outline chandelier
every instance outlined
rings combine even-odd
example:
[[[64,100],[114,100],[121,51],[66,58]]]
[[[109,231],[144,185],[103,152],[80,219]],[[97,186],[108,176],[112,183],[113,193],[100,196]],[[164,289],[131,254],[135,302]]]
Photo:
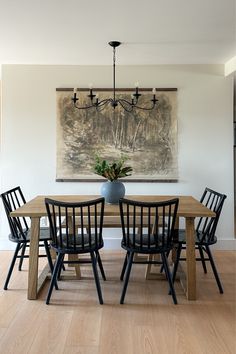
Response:
[[[76,103],[80,100],[77,96],[77,88],[74,88],[74,93],[72,99],[75,108],[80,109],[85,109],[96,108],[97,110],[108,105],[112,106],[115,109],[119,104],[125,111],[130,112],[134,110],[132,109],[152,110],[155,106],[158,100],[156,98],[156,90],[157,89],[153,88],[152,93],[152,98],[150,101],[150,107],[139,106],[139,100],[141,96],[139,92],[139,85],[137,82],[135,85],[135,92],[131,95],[131,99],[130,101],[126,99],[117,97],[116,90],[116,81],[115,83],[116,75],[116,47],[120,46],[121,42],[116,41],[112,41],[108,43],[113,49],[113,90],[112,97],[100,100],[98,95],[94,93],[92,85],[90,85],[89,89],[89,93],[87,96],[89,100],[87,105],[84,106],[80,106]]]

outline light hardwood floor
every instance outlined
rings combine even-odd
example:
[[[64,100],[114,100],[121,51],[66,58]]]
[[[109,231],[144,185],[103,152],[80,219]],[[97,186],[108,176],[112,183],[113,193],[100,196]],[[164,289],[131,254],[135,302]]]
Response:
[[[26,299],[27,293],[27,260],[24,265],[21,273],[16,268],[7,291],[2,290],[3,285],[12,252],[1,251],[0,259],[0,354],[13,353],[68,354],[72,353],[89,354],[169,354],[181,353],[189,354],[212,353],[217,354],[236,353],[236,293],[235,289],[236,253],[231,251],[220,251],[214,252],[215,258],[225,290],[223,295],[219,294],[213,275],[211,271],[205,276],[199,263],[197,267],[198,301],[187,301],[180,284],[176,282],[176,289],[179,305],[173,306],[171,296],[167,295],[168,291],[166,280],[145,280],[145,266],[134,265],[124,305],[119,305],[122,284],[119,279],[124,253],[120,252],[102,252],[102,258],[107,278],[106,282],[101,281],[105,305],[99,305],[90,266],[81,266],[82,280],[64,281],[58,282],[61,290],[53,292],[50,306],[45,305],[47,286],[42,290],[38,301],[30,301]],[[44,260],[40,259],[40,264],[42,268]]]

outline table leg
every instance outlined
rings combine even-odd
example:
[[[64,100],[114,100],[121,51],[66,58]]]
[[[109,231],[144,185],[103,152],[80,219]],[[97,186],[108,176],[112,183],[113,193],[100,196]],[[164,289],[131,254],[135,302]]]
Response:
[[[146,279],[152,280],[150,279],[156,279],[160,278],[163,279],[164,277],[164,273],[159,274],[157,273],[152,273],[151,270],[151,265],[149,264],[146,270]],[[176,259],[176,248],[174,247],[171,252],[171,257],[169,257],[169,265],[171,265],[171,261],[173,263],[175,263]],[[178,230],[179,228],[179,217],[177,217],[175,223],[174,228]],[[155,254],[154,257],[155,260],[161,262],[161,258],[160,255]],[[150,258],[151,261],[153,258]],[[149,255],[151,256],[153,257],[153,255]]]
[[[31,228],[30,241],[29,262],[28,284],[28,299],[31,300],[37,299],[37,295],[38,275],[38,265],[39,243],[39,236],[40,222],[40,218],[38,217],[33,217],[35,218],[31,218]]]
[[[145,277],[145,279],[149,280],[164,279],[165,279],[165,275],[164,273],[160,273],[160,265],[158,264],[148,264],[146,268]],[[160,254],[149,254],[148,256],[148,260],[151,261],[155,260],[156,261],[160,262],[161,261]],[[157,271],[156,272],[152,272],[152,266],[156,266],[157,267]]]
[[[81,279],[81,274],[80,265],[78,264],[71,264],[67,265],[70,267],[74,267],[76,275],[77,280],[78,279]],[[78,261],[79,259],[79,258],[78,254],[68,254],[68,261]],[[69,227],[71,235],[73,232],[72,219],[70,216],[69,221]]]
[[[173,247],[171,254],[172,263],[175,263],[176,259],[176,249],[177,248]],[[179,217],[176,217],[175,226],[174,224],[174,229],[177,230],[179,229]],[[173,241],[174,245],[175,245],[175,238]]]
[[[196,268],[195,247],[195,237],[194,218],[192,217],[186,217],[186,251],[187,273],[187,299],[190,300],[196,300]]]
[[[134,256],[133,260],[135,261],[139,261],[146,260],[148,256],[149,255],[141,255],[141,256],[137,253],[135,253]],[[142,228],[138,227],[138,235],[142,234],[141,233],[141,229]]]
[[[80,265],[78,264],[70,264],[67,266],[72,267],[75,269],[76,277],[77,279],[81,279],[81,274]],[[68,260],[71,261],[78,261],[79,259],[79,258],[78,254],[69,254],[68,256]]]

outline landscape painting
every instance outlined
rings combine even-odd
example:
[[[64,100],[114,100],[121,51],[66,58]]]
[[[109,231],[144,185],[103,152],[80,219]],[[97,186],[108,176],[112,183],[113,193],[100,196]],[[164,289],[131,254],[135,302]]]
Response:
[[[125,181],[144,181],[148,182],[161,181],[178,181],[177,130],[177,89],[156,89],[156,96],[158,100],[156,107],[152,110],[135,109],[131,112],[127,112],[118,105],[115,109],[109,105],[97,110],[93,108],[80,110],[75,108],[71,99],[73,93],[73,89],[57,89],[57,162],[56,181],[100,181],[104,179],[94,174],[93,169],[95,162],[95,156],[98,155],[110,162],[119,158],[122,154],[128,156],[127,164],[133,168],[132,176],[125,178]],[[150,89],[140,90],[141,96],[139,102],[139,106],[148,108],[152,105],[151,100],[153,96]],[[76,93],[79,98],[78,105],[84,106],[89,105],[88,90],[82,89]],[[130,101],[133,90],[129,89],[118,89],[117,98],[123,98]],[[94,89],[101,100],[112,96],[112,91],[108,89]]]

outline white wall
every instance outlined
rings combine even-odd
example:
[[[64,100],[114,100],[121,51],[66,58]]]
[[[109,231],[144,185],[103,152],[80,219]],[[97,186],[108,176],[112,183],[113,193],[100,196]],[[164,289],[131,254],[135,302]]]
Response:
[[[179,183],[126,183],[127,194],[177,194],[192,195],[198,199],[206,185],[228,195],[218,229],[219,245],[229,248],[234,245],[233,217],[233,81],[231,76],[227,77],[223,75],[224,67],[212,65],[181,65],[177,66],[117,66],[117,87],[133,87],[133,83],[138,80],[141,87],[178,87],[178,117]],[[95,87],[112,87],[112,68],[108,66],[55,66],[3,65],[2,70],[2,173],[1,192],[17,185],[21,186],[28,200],[38,194],[99,194],[100,183],[61,183],[55,182],[56,169],[56,100],[55,87],[87,87],[91,81]],[[0,239],[4,240],[9,230],[1,208]]]

